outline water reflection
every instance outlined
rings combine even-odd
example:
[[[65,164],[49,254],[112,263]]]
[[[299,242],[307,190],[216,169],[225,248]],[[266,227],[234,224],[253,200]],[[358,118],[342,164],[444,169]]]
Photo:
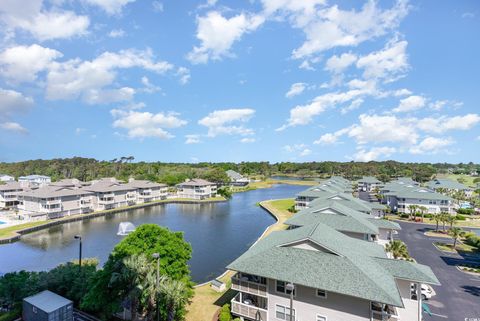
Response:
[[[213,204],[166,204],[148,208],[132,210],[89,220],[69,223],[26,235],[19,242],[0,246],[0,273],[23,269],[32,270],[42,270],[51,268],[61,263],[76,258],[79,244],[72,238],[78,234],[82,234],[84,257],[97,257],[103,265],[113,247],[125,236],[117,236],[118,227],[121,222],[130,221],[136,226],[146,223],[152,223],[167,227],[175,231],[184,231],[186,240],[192,244],[193,256],[189,263],[192,271],[192,278],[197,282],[202,282],[217,276],[224,271],[224,267],[247,249],[260,235],[267,226],[275,220],[255,204],[261,200],[291,197],[306,187],[298,186],[280,185],[270,189],[263,189],[237,194],[228,202]]]

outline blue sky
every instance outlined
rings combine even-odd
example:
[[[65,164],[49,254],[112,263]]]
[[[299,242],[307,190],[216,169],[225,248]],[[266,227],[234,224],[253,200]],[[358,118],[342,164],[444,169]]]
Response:
[[[293,0],[209,1],[91,0],[1,0],[0,8],[0,161],[81,156],[107,160],[132,154],[137,160],[186,162],[209,161],[363,161],[392,159],[402,161],[437,162],[479,162],[480,129],[480,5],[478,1],[359,1]]]

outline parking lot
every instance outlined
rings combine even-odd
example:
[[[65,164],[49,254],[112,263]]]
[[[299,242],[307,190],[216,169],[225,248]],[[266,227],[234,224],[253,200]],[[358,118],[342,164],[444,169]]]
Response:
[[[426,302],[430,307],[433,314],[431,317],[424,313],[424,320],[443,321],[441,320],[460,321],[475,321],[480,320],[480,277],[465,273],[460,271],[455,266],[460,262],[466,263],[467,260],[472,262],[477,260],[473,258],[464,258],[460,255],[441,252],[434,247],[432,243],[437,240],[444,242],[452,242],[448,239],[441,239],[425,236],[424,232],[435,227],[433,225],[429,225],[401,222],[400,224],[402,228],[397,237],[407,244],[410,254],[414,258],[420,263],[430,266],[440,281],[442,285],[433,288],[436,292],[436,296]]]

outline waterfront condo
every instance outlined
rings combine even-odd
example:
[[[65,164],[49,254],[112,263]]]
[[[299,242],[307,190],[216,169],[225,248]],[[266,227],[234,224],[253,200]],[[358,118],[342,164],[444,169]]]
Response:
[[[217,184],[201,179],[191,179],[177,185],[177,196],[180,198],[199,199],[201,200],[217,196]]]
[[[281,320],[289,321],[291,313],[295,320],[334,321],[368,321],[375,320],[420,321],[422,298],[414,289],[421,289],[420,284],[439,284],[438,280],[429,267],[415,263],[387,258],[382,245],[352,238],[324,224],[314,224],[290,230],[274,232],[257,243],[227,267],[237,273],[232,278],[232,289],[237,292],[231,303],[231,313],[246,320],[276,321]],[[290,300],[291,296],[294,309],[290,310]],[[293,287],[293,293],[288,289]]]

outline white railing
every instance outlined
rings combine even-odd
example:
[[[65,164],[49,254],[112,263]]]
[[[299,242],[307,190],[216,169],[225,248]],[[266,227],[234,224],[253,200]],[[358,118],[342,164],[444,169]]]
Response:
[[[232,282],[231,288],[238,291],[252,294],[267,297],[267,286],[263,284],[249,281],[247,280],[242,280],[235,275],[232,279],[231,278]]]
[[[241,316],[249,318],[254,320],[267,321],[267,310],[251,305],[246,304],[236,301],[237,295],[231,302],[231,309],[232,313]]]

